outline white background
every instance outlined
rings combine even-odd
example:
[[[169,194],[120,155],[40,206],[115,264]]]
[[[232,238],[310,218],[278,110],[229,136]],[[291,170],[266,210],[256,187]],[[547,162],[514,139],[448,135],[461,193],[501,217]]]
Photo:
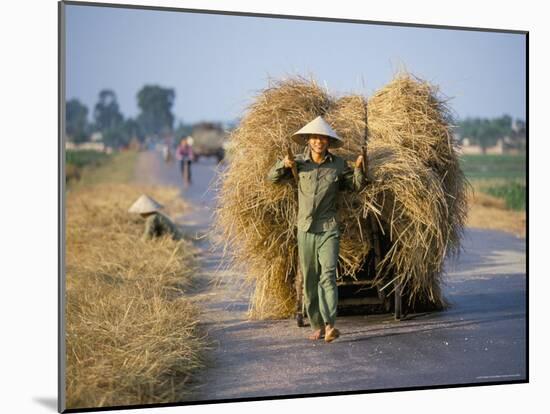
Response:
[[[1,194],[1,312],[2,321],[1,362],[2,383],[1,400],[2,412],[22,412],[29,413],[54,412],[57,389],[57,5],[55,0],[7,1],[2,6],[0,30],[1,34],[0,142]],[[530,291],[530,384],[376,394],[353,396],[178,407],[126,412],[185,412],[189,413],[226,412],[253,413],[259,410],[277,412],[290,410],[317,411],[356,410],[360,412],[450,413],[479,412],[515,413],[527,411],[542,403],[547,407],[548,345],[548,275],[544,266],[545,254],[543,235],[547,229],[545,159],[550,138],[544,128],[548,119],[548,81],[550,70],[548,63],[548,15],[540,2],[462,0],[458,2],[430,1],[386,1],[364,2],[347,0],[323,1],[272,0],[259,2],[241,0],[147,1],[128,0],[127,3],[152,5],[402,22],[526,30],[530,30],[530,145],[529,216],[531,224],[529,265]]]

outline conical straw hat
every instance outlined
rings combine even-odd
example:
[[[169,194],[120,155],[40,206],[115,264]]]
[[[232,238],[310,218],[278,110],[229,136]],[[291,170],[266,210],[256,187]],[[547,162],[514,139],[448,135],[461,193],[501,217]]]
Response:
[[[143,194],[134,202],[134,204],[129,208],[128,212],[133,213],[145,214],[146,213],[156,212],[163,208],[163,206],[147,195]]]
[[[320,116],[319,116],[307,124],[302,128],[291,136],[291,139],[295,142],[302,145],[306,145],[309,135],[313,134],[326,136],[330,138],[329,148],[337,148],[343,146],[343,141],[336,133],[328,123]]]

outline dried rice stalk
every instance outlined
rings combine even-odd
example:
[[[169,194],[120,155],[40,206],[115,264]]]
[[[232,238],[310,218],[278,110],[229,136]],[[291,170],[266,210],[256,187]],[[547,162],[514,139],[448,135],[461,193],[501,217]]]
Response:
[[[364,97],[357,95],[333,98],[313,81],[298,78],[274,82],[258,96],[231,137],[233,151],[230,165],[220,178],[217,223],[226,245],[232,252],[232,265],[246,272],[247,280],[255,284],[255,291],[251,301],[250,316],[258,318],[283,317],[293,313],[295,301],[293,282],[298,267],[295,231],[297,200],[295,184],[274,185],[266,180],[266,174],[277,159],[282,157],[289,145],[295,154],[305,149],[291,142],[289,136],[318,115],[324,115],[346,144],[334,152],[348,160],[355,159],[364,143],[366,110],[369,122],[368,164],[370,184],[359,194],[345,193],[340,197],[341,206],[339,216],[343,231],[340,252],[341,277],[352,277],[361,267],[370,249],[367,216],[375,216],[387,245],[376,282],[383,286],[393,279],[405,285],[410,304],[421,303],[437,307],[444,306],[440,291],[440,278],[446,253],[458,253],[467,207],[465,193],[467,183],[459,166],[455,143],[452,138],[450,111],[433,86],[402,73],[393,81],[374,95],[367,103]]]

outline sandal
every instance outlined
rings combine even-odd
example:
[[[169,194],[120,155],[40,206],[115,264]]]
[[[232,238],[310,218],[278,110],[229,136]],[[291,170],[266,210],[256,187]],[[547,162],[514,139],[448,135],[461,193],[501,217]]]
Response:
[[[325,334],[325,342],[329,343],[336,339],[340,336],[340,332],[338,329],[334,328],[330,330]]]

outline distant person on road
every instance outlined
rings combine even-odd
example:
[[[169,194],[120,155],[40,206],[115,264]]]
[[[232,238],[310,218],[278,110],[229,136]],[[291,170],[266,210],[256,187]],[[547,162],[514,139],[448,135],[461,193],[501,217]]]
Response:
[[[163,207],[163,206],[147,195],[144,194],[139,197],[129,209],[128,212],[140,214],[145,220],[145,229],[141,240],[149,240],[166,235],[170,235],[175,240],[180,240],[183,236],[175,223],[168,217],[159,212]]]
[[[166,144],[165,143],[162,147],[162,152],[164,161],[168,164],[171,160],[171,152],[169,146]]]
[[[180,168],[184,184],[185,187],[191,184],[191,165],[194,158],[194,154],[192,146],[192,137],[186,137],[181,140],[179,145],[176,151],[176,156],[180,163]]]
[[[284,159],[277,161],[268,174],[267,179],[275,183],[293,179],[292,169],[299,178],[298,185],[298,209],[297,232],[298,255],[303,278],[304,303],[313,333],[308,338],[312,340],[324,339],[328,343],[340,337],[340,331],[335,327],[338,296],[336,274],[339,252],[340,229],[337,219],[337,205],[338,192],[343,190],[360,191],[366,183],[363,168],[363,156],[358,156],[353,171],[344,159],[329,152],[328,148],[337,148],[343,146],[343,141],[322,117],[317,117],[294,134],[291,138],[294,142],[307,146],[304,155],[297,155],[295,160],[286,155]]]

